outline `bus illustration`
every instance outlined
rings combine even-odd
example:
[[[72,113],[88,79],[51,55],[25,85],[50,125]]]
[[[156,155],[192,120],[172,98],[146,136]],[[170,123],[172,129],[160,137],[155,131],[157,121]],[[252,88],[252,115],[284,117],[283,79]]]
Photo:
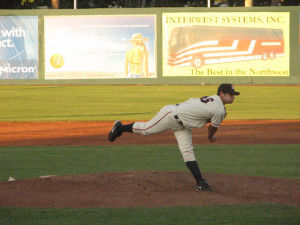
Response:
[[[231,62],[235,62],[251,60],[262,60],[273,59],[284,56],[284,44],[283,31],[280,29],[254,28],[230,27],[219,27],[215,26],[211,27],[201,26],[187,26],[174,28],[170,34],[168,41],[168,55],[167,64],[170,66],[190,66],[194,68],[199,68],[204,65]]]

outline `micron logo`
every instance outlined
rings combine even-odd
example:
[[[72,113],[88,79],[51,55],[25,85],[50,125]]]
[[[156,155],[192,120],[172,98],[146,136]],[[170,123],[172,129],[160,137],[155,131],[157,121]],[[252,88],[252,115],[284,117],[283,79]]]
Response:
[[[18,66],[20,67],[11,67],[9,63],[5,64],[1,66],[0,67],[0,75],[2,75],[2,73],[24,73],[22,74],[27,73],[33,73],[37,72],[37,68],[35,67],[24,66],[22,67]]]

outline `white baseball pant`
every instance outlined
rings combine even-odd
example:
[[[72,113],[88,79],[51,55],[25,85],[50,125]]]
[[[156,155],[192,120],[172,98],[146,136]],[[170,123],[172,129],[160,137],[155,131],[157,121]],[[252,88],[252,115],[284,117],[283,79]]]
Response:
[[[148,135],[160,133],[169,130],[173,130],[178,143],[179,148],[185,162],[190,161],[194,161],[196,160],[193,149],[192,140],[192,130],[185,128],[178,118],[178,116],[176,120],[175,116],[177,116],[176,109],[176,105],[167,105],[160,110],[155,117],[150,120],[146,122],[135,122],[133,125],[133,132],[144,135]]]

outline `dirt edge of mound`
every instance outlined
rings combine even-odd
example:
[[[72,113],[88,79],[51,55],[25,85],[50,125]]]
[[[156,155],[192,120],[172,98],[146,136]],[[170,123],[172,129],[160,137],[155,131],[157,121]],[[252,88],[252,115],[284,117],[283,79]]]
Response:
[[[189,172],[163,172],[136,171],[132,172],[92,174],[60,176],[54,176],[24,180],[0,183],[0,207],[40,207],[44,208],[53,207],[57,208],[64,207],[80,208],[103,207],[160,207],[183,206],[201,206],[227,204],[258,203],[275,203],[296,206],[300,206],[300,179],[269,178],[263,177],[240,175],[208,174],[204,174],[207,181],[212,187],[214,192],[195,191],[194,186],[194,181]]]

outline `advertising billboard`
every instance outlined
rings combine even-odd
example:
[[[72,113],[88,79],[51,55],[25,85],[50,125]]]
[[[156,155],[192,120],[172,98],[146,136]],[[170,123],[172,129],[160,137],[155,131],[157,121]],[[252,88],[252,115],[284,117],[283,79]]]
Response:
[[[38,79],[38,16],[0,16],[0,79]]]
[[[242,12],[217,13],[163,13],[163,76],[270,76],[289,76],[289,12]]]
[[[95,16],[45,16],[44,22],[45,40],[45,79],[97,79],[120,78],[154,78],[157,76],[156,71],[156,15],[97,15]]]

